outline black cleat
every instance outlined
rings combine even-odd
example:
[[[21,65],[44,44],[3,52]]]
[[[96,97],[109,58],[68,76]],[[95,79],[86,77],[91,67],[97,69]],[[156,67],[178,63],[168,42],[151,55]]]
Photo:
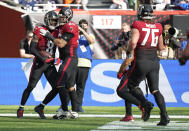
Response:
[[[34,111],[38,113],[41,119],[46,119],[45,115],[44,114],[44,108],[39,106],[36,106],[34,109]]]
[[[156,125],[159,126],[167,126],[167,125],[170,121],[170,119],[167,113],[168,112],[164,113],[161,113],[160,116],[160,122]]]
[[[146,121],[150,118],[150,115],[152,108],[153,110],[154,104],[150,102],[146,102],[144,108],[144,113],[143,120]]]
[[[23,118],[23,114],[24,110],[23,108],[19,108],[17,111],[17,118]]]
[[[139,106],[139,107],[142,112],[142,118],[144,121],[148,121],[148,120],[150,117],[151,110],[153,109],[154,105],[154,104],[148,101],[142,106],[144,107]]]

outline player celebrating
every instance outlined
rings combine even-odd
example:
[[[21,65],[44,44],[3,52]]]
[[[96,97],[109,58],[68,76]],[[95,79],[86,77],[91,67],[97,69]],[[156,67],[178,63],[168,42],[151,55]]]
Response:
[[[78,110],[76,98],[77,100],[77,97],[76,92],[74,87],[75,83],[75,72],[77,68],[78,59],[77,56],[77,49],[78,45],[79,33],[78,26],[72,21],[71,20],[73,16],[73,12],[70,8],[66,7],[63,7],[60,11],[58,15],[59,15],[59,22],[60,26],[58,28],[58,39],[55,39],[48,31],[42,30],[41,31],[42,34],[52,40],[59,48],[59,53],[60,57],[63,61],[63,62],[60,66],[58,73],[57,88],[52,89],[46,97],[41,104],[36,107],[42,110],[46,104],[47,104],[56,96],[59,91],[59,89],[62,90],[63,94],[59,93],[61,101],[62,109],[64,110],[60,110],[57,115],[53,116],[54,119],[71,118],[76,118],[78,117],[77,108]],[[68,110],[67,101],[68,95],[69,94],[71,100],[72,110],[70,113]]]
[[[125,117],[124,117],[119,121],[124,121],[128,122],[130,121],[134,121],[134,119],[132,115],[132,104],[127,101],[127,98],[124,97],[124,95],[127,95],[127,91],[129,94],[129,89],[127,87],[128,75],[128,71],[127,69],[128,67],[134,59],[134,57],[128,59],[125,59],[123,62],[120,67],[119,71],[117,73],[117,78],[122,80],[120,82],[120,83],[117,88],[117,92],[118,96],[119,96],[125,100],[125,111],[126,109]]]
[[[145,100],[145,97],[143,102],[134,95],[132,94],[133,88],[131,91],[128,87],[128,80],[130,76],[131,75],[133,70],[132,66],[130,66],[131,62],[133,62],[134,58],[134,51],[132,51],[132,57],[128,58],[125,59],[121,65],[119,70],[117,74],[117,78],[122,80],[120,82],[120,83],[117,88],[117,92],[118,96],[125,100],[125,106],[126,112],[125,117],[124,117],[119,121],[126,121],[124,122],[134,121],[134,119],[132,115],[132,107],[131,103],[132,103],[139,107],[142,111],[142,116],[141,118],[145,121],[147,121],[148,120],[150,116],[150,112],[153,106],[153,104],[146,99]],[[137,91],[138,94],[143,95],[143,93],[141,89],[140,89],[138,85],[135,88],[134,86],[134,91]],[[128,67],[129,65],[129,69]],[[146,104],[143,104],[144,103]]]
[[[133,70],[131,75],[128,81],[128,87],[132,92],[132,94],[136,96],[144,103],[144,108],[145,106],[149,107],[149,111],[148,112],[150,116],[150,111],[153,107],[152,105],[148,104],[145,103],[145,98],[143,94],[138,93],[138,91],[134,87],[138,86],[140,82],[146,78],[149,86],[150,91],[153,95],[158,106],[160,110],[160,122],[156,125],[161,126],[166,126],[169,122],[170,120],[166,111],[166,108],[164,98],[160,92],[159,89],[159,70],[160,68],[159,59],[157,56],[157,50],[161,50],[159,51],[165,50],[163,43],[162,29],[162,25],[158,23],[153,23],[152,20],[154,18],[153,11],[151,7],[151,5],[143,5],[139,7],[138,14],[139,21],[135,21],[132,25],[132,36],[131,41],[128,48],[127,55],[129,57],[133,56],[130,52],[134,50],[135,52],[135,57],[132,67],[133,65]]]
[[[55,77],[56,79],[57,73],[54,63],[54,58],[56,46],[54,44],[51,40],[49,40],[40,34],[40,29],[49,30],[47,31],[52,32],[55,28],[57,26],[58,20],[58,16],[55,11],[50,11],[45,14],[44,21],[45,25],[37,26],[35,28],[33,34],[34,32],[34,37],[31,43],[31,53],[35,56],[32,68],[30,74],[29,82],[27,87],[24,91],[22,97],[20,106],[18,110],[17,111],[17,117],[19,118],[23,117],[24,107],[25,104],[31,92],[36,86],[36,85],[44,72],[45,76],[52,87],[53,88],[57,87],[56,86]],[[43,119],[45,119],[44,115],[40,117]],[[36,109],[34,110],[37,112],[40,110]]]

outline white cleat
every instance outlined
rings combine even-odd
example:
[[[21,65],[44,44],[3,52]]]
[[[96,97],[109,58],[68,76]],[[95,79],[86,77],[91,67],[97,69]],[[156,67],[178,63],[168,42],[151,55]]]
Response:
[[[69,111],[65,111],[61,110],[60,111],[59,110],[57,114],[52,117],[55,119],[67,119],[71,118],[72,115],[71,114]]]
[[[71,118],[74,119],[75,119],[79,117],[79,114],[77,112],[71,111],[70,110]]]

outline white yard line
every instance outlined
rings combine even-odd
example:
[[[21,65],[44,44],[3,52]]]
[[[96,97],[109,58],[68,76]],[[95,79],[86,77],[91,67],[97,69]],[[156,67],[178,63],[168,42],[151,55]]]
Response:
[[[145,122],[141,120],[137,121],[131,122],[123,122],[117,121],[113,121],[102,126],[101,126],[94,130],[90,130],[93,131],[113,131],[117,130],[122,131],[128,130],[137,131],[158,131],[156,130],[161,131],[188,131],[189,127],[189,123],[184,121],[172,121],[166,126],[157,126],[157,123],[160,121],[146,122]]]
[[[120,115],[106,114],[107,115],[99,114],[79,114],[79,117],[108,117],[119,118],[124,117],[124,115]],[[170,118],[176,118],[181,119],[179,118],[185,119],[189,119],[189,115],[169,115]],[[2,113],[4,114],[0,114],[0,116],[16,116],[16,114],[10,113]],[[38,116],[38,114],[34,114],[30,113],[32,114],[24,114],[24,116],[30,117],[34,117]],[[158,115],[151,115],[150,118],[160,118],[160,116]],[[45,114],[46,117],[51,117],[55,114]],[[134,118],[141,118],[141,115],[133,115]]]

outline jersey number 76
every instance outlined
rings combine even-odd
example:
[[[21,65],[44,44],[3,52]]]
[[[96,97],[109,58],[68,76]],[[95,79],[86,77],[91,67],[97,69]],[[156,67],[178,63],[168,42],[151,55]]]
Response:
[[[149,39],[150,35],[152,37],[151,41],[151,45],[152,47],[156,47],[158,42],[158,36],[154,36],[156,35],[154,34],[159,32],[159,29],[154,29],[146,28],[142,28],[142,31],[145,32],[146,32],[146,34],[141,44],[142,46],[146,46],[144,45],[146,44],[148,39]]]

